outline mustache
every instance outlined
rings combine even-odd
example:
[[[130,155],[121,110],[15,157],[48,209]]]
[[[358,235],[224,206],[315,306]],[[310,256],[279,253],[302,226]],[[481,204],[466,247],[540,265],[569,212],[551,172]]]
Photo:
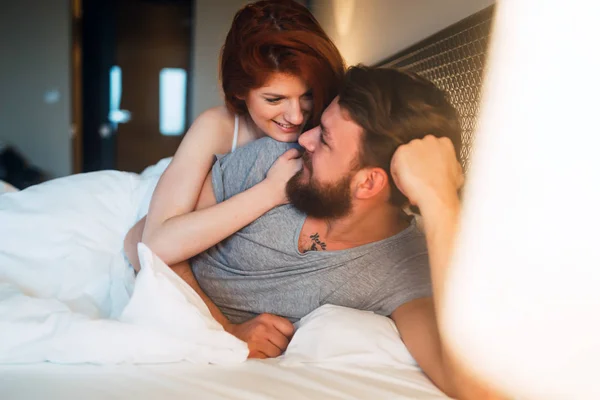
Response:
[[[310,155],[309,155],[307,151],[304,151],[302,155],[302,160],[303,162],[306,166],[310,173],[314,172],[313,171],[312,166],[312,159]]]

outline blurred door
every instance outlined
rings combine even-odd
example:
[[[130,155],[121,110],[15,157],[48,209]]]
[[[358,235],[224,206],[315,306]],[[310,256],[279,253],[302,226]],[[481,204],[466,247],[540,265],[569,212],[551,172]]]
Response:
[[[137,172],[165,157],[172,156],[177,148],[188,125],[189,76],[191,55],[192,15],[192,0],[84,0],[83,40],[84,64],[84,170],[92,170],[109,168]],[[86,23],[95,27],[97,37],[89,38],[86,44]],[[85,52],[97,55],[88,59],[97,63],[86,67],[94,71],[86,74]],[[96,136],[88,141],[93,144],[86,149],[85,137]],[[86,5],[91,10],[95,10],[90,17],[87,13]],[[86,88],[90,95],[96,94],[95,98],[86,95]]]
[[[121,68],[122,78],[122,93],[121,108],[130,112],[131,118],[129,122],[120,124],[116,138],[116,165],[118,169],[139,172],[145,167],[175,153],[187,125],[186,116],[188,91],[187,86],[191,55],[191,37],[192,5],[191,1],[128,0],[118,2],[116,26],[116,65]]]

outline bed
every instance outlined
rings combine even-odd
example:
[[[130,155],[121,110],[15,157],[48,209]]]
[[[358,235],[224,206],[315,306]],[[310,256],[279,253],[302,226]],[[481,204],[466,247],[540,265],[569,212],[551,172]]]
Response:
[[[0,195],[0,312],[0,399],[124,398],[187,398],[196,397],[222,399],[280,398],[297,399],[320,398],[388,398],[429,399],[446,398],[424,375],[401,341],[392,320],[372,313],[325,304],[295,324],[296,332],[285,354],[277,359],[245,361],[247,346],[222,330],[187,284],[182,291],[181,279],[144,245],[138,245],[142,270],[134,280],[120,250],[123,238],[129,226],[146,211],[153,188],[166,164],[167,159],[141,175],[112,171],[103,171],[58,179],[17,192]],[[197,337],[213,338],[202,343]],[[36,242],[35,252],[29,247]]]
[[[24,366],[0,366],[0,399],[67,399],[71,398],[100,399],[168,398],[241,399],[376,399],[438,399],[446,397],[430,383],[417,368],[396,369],[384,368],[365,368],[358,366],[345,366],[319,367],[310,365],[287,367],[280,365],[277,360],[250,360],[242,364],[228,367],[216,366],[203,366],[186,363],[177,363],[161,365],[116,365],[112,366],[80,365],[76,366],[43,364]]]
[[[188,349],[176,348],[177,356],[166,357],[158,352],[143,359],[135,352],[145,339],[148,348],[162,348],[171,344],[162,336],[144,337],[159,322],[145,320],[137,327],[142,339],[134,341],[121,335],[96,338],[97,330],[86,330],[85,336],[100,343],[92,354],[89,348],[78,347],[72,336],[65,335],[59,352],[30,350],[30,359],[10,363],[9,341],[22,347],[28,340],[5,335],[11,321],[1,318],[11,310],[2,309],[3,294],[0,289],[0,399],[56,399],[75,398],[98,399],[165,398],[260,399],[268,398],[307,399],[325,398],[330,399],[430,399],[447,398],[422,373],[400,340],[393,324],[389,319],[360,311],[337,309],[324,306],[298,323],[297,332],[285,355],[276,359],[221,363],[211,361],[210,357],[191,357]],[[0,196],[0,237],[0,286],[11,280],[28,289],[19,293],[19,301],[32,299],[34,295],[46,300],[62,296],[68,307],[60,310],[62,332],[82,332],[74,329],[83,317],[85,323],[122,314],[131,293],[143,285],[133,285],[131,276],[114,275],[124,261],[118,250],[128,227],[146,212],[154,185],[169,161],[164,160],[139,175],[107,171],[55,180],[20,192]],[[487,40],[493,8],[474,15],[385,61],[381,65],[412,70],[424,75],[448,91],[462,118],[465,147],[461,156],[464,166],[468,165]],[[24,283],[32,277],[24,272],[27,268],[9,271],[15,260],[30,267],[40,284],[31,286]],[[27,235],[38,244],[33,251],[14,240],[20,235]],[[35,314],[29,321],[22,318],[16,322],[22,324],[21,336],[28,336],[28,322],[46,320]],[[129,358],[113,357],[110,349],[120,347],[129,351]],[[142,272],[161,271],[150,255]],[[167,311],[160,323],[171,329],[182,321],[170,319]],[[61,265],[59,270],[50,272],[42,265],[52,260]],[[81,270],[96,274],[93,281],[102,283],[89,286],[90,275],[79,275]],[[100,295],[101,284],[110,288],[110,296]],[[41,329],[38,338],[46,340],[52,335]],[[64,296],[67,285],[71,293],[76,289],[77,295]],[[141,321],[133,311],[133,321],[133,325]],[[75,244],[87,252],[72,251]],[[148,294],[141,293],[143,300],[152,301]],[[68,313],[74,310],[78,317],[74,320]],[[202,312],[191,310],[200,320]]]

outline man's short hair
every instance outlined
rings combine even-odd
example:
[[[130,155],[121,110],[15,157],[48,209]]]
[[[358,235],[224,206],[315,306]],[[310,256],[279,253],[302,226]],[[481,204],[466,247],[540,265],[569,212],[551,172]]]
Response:
[[[397,147],[430,134],[437,137],[448,137],[453,143],[458,157],[461,146],[461,129],[456,111],[447,98],[445,92],[426,79],[416,74],[391,68],[376,68],[359,65],[350,68],[347,72],[339,96],[339,106],[347,112],[352,120],[363,128],[362,141],[359,151],[359,159],[360,167],[379,167],[385,170],[390,180],[392,193],[390,199],[391,204],[401,207],[406,205],[407,199],[396,187],[391,179],[390,168],[391,159]]]

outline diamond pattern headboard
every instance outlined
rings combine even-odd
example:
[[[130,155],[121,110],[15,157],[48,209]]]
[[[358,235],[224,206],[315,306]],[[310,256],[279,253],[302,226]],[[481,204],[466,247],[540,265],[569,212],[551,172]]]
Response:
[[[484,66],[494,7],[491,6],[445,29],[378,64],[380,66],[405,69],[419,74],[430,80],[448,93],[449,99],[456,108],[460,116],[462,129],[463,146],[460,157],[466,171],[469,167],[474,132],[476,128]]]

